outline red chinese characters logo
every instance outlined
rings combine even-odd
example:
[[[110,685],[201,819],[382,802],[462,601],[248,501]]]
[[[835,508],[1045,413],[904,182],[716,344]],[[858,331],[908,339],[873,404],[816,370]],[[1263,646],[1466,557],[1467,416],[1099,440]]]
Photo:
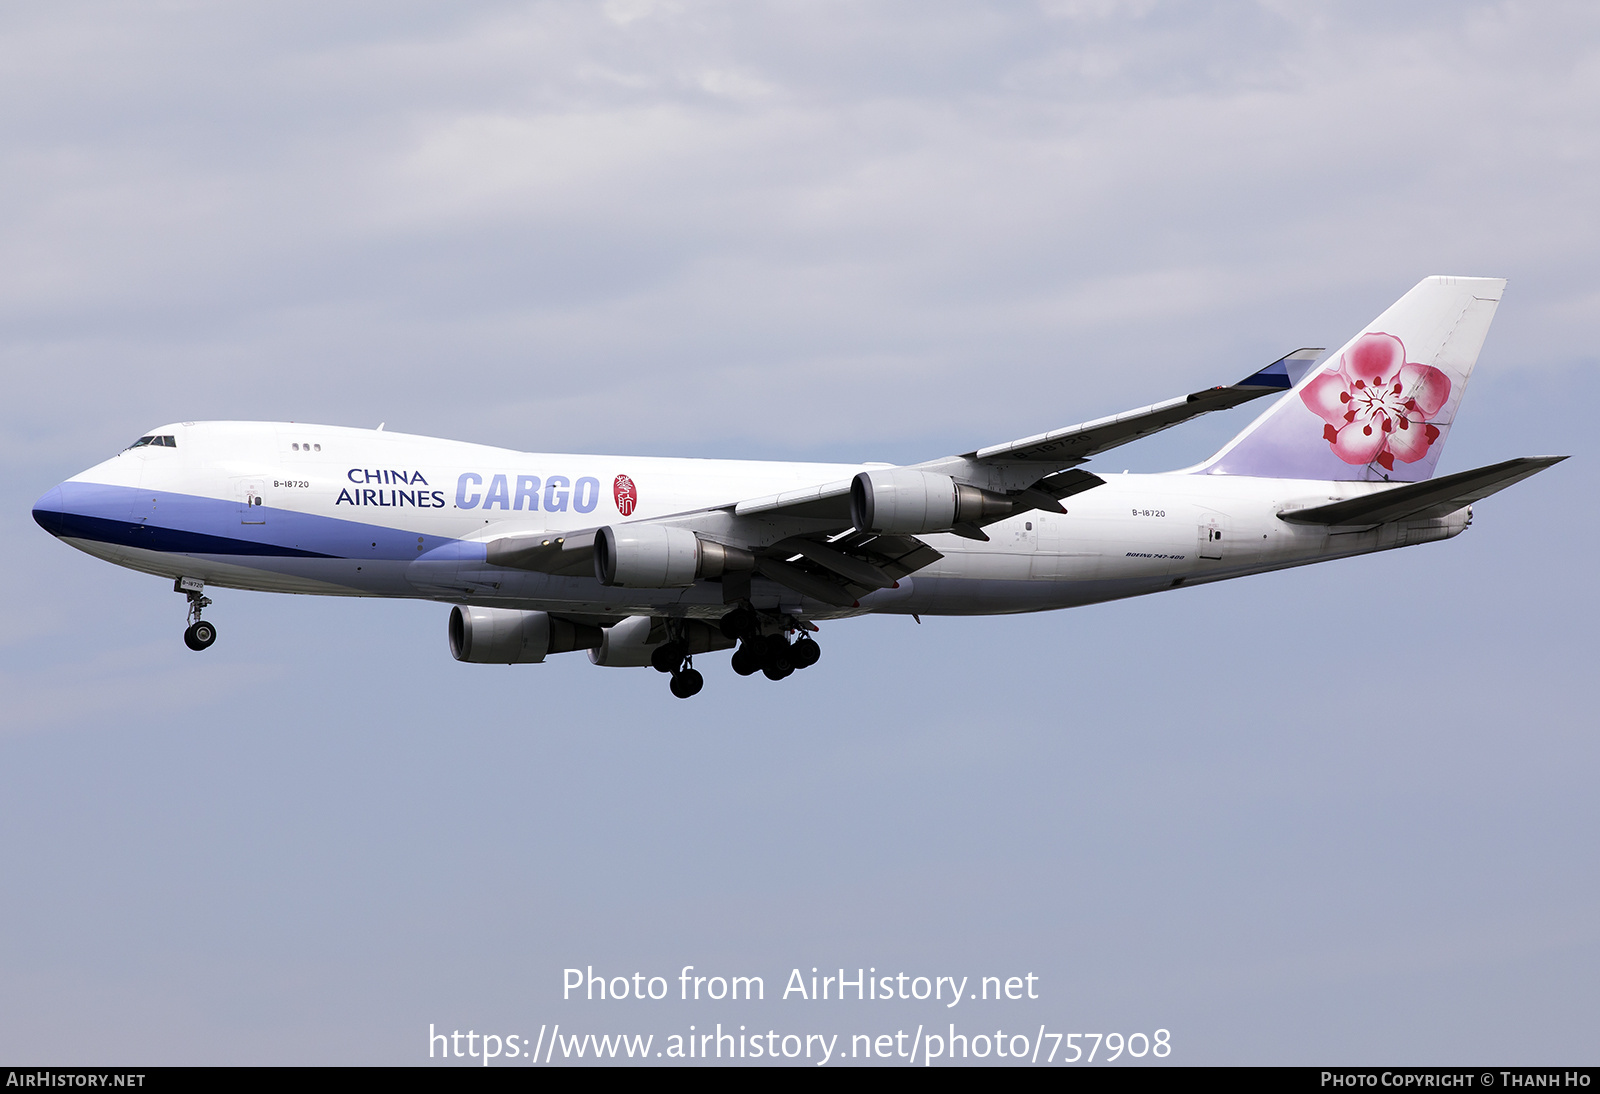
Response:
[[[1453,384],[1439,368],[1406,361],[1406,349],[1399,338],[1379,332],[1362,336],[1341,359],[1339,369],[1322,372],[1300,392],[1303,403],[1325,421],[1323,436],[1341,460],[1354,465],[1375,462],[1390,471],[1396,459],[1409,464],[1423,458],[1442,431],[1430,421],[1447,402]]]
[[[637,504],[637,492],[634,482],[626,475],[618,475],[614,482],[614,498],[617,509],[622,516],[626,517],[632,514]]]

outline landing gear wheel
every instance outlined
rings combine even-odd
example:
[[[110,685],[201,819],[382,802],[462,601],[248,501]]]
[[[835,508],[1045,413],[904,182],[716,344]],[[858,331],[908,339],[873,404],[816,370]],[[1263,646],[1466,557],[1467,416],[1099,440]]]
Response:
[[[782,634],[768,636],[765,640],[765,646],[763,662],[763,670],[770,680],[782,679],[792,673],[794,666],[792,649],[786,638]]]
[[[199,652],[211,646],[216,638],[216,630],[213,624],[202,620],[194,623],[187,628],[184,633],[184,640],[189,649]]]
[[[790,647],[790,655],[794,666],[797,670],[807,668],[817,663],[821,656],[820,646],[808,635],[804,635]]]
[[[719,628],[722,634],[727,638],[741,640],[755,636],[759,627],[759,617],[753,609],[739,608],[725,614],[720,621]]]
[[[197,652],[206,649],[216,640],[216,628],[202,620],[202,611],[213,602],[203,594],[203,584],[199,579],[180,577],[175,580],[174,591],[184,593],[187,599],[189,624],[184,633],[184,641],[188,648]]]
[[[753,642],[747,640],[741,644],[732,656],[731,662],[733,670],[740,676],[748,676],[762,670],[763,655]]]
[[[686,699],[700,692],[703,687],[704,682],[702,674],[697,670],[691,668],[673,674],[669,687],[673,695],[681,699]]]
[[[651,665],[658,671],[664,673],[674,673],[681,667],[686,656],[686,652],[683,646],[676,642],[668,642],[655,648],[651,654]]]

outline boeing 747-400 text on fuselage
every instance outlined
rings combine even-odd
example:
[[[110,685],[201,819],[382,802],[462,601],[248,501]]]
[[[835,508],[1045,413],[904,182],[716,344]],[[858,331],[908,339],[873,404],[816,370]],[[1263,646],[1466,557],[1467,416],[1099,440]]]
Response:
[[[202,651],[215,640],[206,587],[312,594],[420,598],[449,604],[448,643],[457,660],[493,664],[540,662],[549,654],[583,650],[601,666],[651,666],[670,675],[672,694],[688,698],[703,687],[694,656],[734,647],[733,670],[780,679],[819,660],[814,621],[871,613],[975,615],[1060,609],[1453,537],[1469,526],[1473,503],[1564,458],[1530,456],[1437,478],[1432,475],[1504,287],[1503,279],[1428,277],[1318,366],[1316,350],[1298,350],[1240,381],[1094,421],[905,467],[542,454],[373,430],[288,423],[186,422],[153,429],[123,452],[49,490],[34,506],[36,522],[74,547],[120,565],[171,579],[189,601],[188,646]],[[1277,401],[1204,464],[1172,473],[1102,476],[1082,467],[1092,456],[1198,416],[1277,393]]]

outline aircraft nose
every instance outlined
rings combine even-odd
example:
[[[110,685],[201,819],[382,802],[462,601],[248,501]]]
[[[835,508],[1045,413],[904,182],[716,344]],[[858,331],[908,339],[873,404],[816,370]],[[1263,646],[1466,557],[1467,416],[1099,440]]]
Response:
[[[58,485],[47,492],[36,501],[33,507],[32,514],[36,522],[45,530],[54,536],[60,536],[64,533],[66,509],[61,487]]]

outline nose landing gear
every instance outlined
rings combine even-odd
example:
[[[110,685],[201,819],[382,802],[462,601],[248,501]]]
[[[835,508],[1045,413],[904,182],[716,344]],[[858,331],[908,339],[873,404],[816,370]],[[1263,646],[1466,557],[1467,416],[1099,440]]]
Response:
[[[202,610],[212,604],[211,599],[203,595],[203,583],[194,578],[180,578],[175,581],[174,591],[185,593],[188,600],[188,614],[189,624],[183,635],[186,646],[193,651],[204,651],[214,643],[217,633],[214,625],[202,619]]]

